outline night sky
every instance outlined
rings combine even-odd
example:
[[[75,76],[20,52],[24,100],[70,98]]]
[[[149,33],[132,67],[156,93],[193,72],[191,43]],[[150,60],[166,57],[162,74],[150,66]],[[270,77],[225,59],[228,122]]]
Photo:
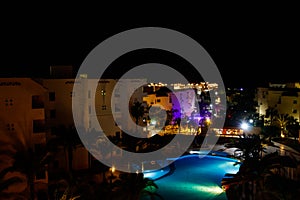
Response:
[[[135,13],[129,17],[124,13],[114,17],[109,17],[104,14],[74,16],[74,12],[46,13],[51,16],[44,19],[41,15],[26,17],[12,18],[2,23],[1,60],[0,77],[23,77],[27,76],[42,77],[48,74],[50,65],[72,65],[77,69],[91,50],[101,42],[107,38],[122,31],[137,27],[152,26],[164,27],[179,31],[191,37],[204,47],[216,64],[220,71],[226,86],[230,87],[234,86],[239,87],[261,86],[270,82],[277,82],[300,81],[300,76],[298,72],[299,64],[299,26],[299,14],[293,10],[282,13],[279,6],[276,10],[267,11],[263,9],[259,10],[237,11],[229,15],[225,12],[213,18],[193,11],[187,14],[177,13],[160,15],[154,11],[146,13],[142,11]],[[123,66],[123,71],[112,66],[108,76],[114,75],[119,76],[121,72],[126,72],[126,66],[130,66],[150,62],[161,62],[175,68],[179,66],[186,66],[186,63],[174,55],[163,54],[158,51],[138,51],[121,60],[117,60],[115,65]]]

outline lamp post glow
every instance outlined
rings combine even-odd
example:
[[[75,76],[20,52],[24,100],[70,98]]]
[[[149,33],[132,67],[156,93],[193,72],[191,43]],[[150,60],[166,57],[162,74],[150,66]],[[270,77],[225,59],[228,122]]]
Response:
[[[111,168],[111,172],[114,173],[115,171],[115,166],[112,166]]]
[[[114,177],[114,173],[116,169],[114,165],[110,168],[110,184],[112,187],[112,181]]]
[[[247,123],[243,122],[241,125],[241,128],[244,130],[248,130],[249,126]]]
[[[244,121],[241,125],[242,130],[243,128],[243,134],[245,138],[246,134],[246,132],[245,134],[246,130],[250,129],[249,128],[249,124],[245,122]]]

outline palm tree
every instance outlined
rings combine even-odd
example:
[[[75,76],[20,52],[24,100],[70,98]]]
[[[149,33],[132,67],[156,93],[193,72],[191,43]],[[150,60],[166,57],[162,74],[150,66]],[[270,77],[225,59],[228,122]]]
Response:
[[[147,178],[144,178],[142,173],[123,173],[120,177],[115,183],[115,187],[118,189],[116,193],[118,197],[118,198],[115,199],[122,200],[138,200],[146,196],[151,198],[149,199],[155,199],[155,197],[157,197],[162,200],[164,198],[155,191],[159,188],[158,187],[154,181]]]
[[[96,143],[96,150],[95,148],[96,155],[100,156],[103,160],[107,159],[107,156],[110,156],[110,159],[112,159],[112,149],[110,148],[111,146],[109,144],[108,138],[105,137],[105,136],[101,136],[97,138]],[[105,174],[108,168],[109,167],[104,167],[103,164],[101,168],[102,174],[102,178],[103,178],[102,182],[105,183],[107,182]],[[98,159],[99,161],[99,158]]]
[[[288,131],[288,132],[292,137],[293,135],[295,142],[297,139],[298,136],[299,138],[299,129],[300,129],[298,120],[296,119],[292,116],[289,119],[289,121],[286,127]]]
[[[139,120],[142,116],[143,118],[144,112],[144,107],[141,102],[137,101],[134,101],[133,104],[130,109],[130,112],[132,116],[135,120],[135,122],[138,126],[139,122]]]
[[[56,135],[56,136],[47,141],[49,147],[48,151],[57,151],[57,147],[59,146],[63,146],[67,162],[68,169],[66,170],[71,173],[73,172],[73,164],[72,166],[73,160],[73,151],[77,146],[78,145],[82,145],[82,143],[77,132],[76,128],[73,126],[66,127],[65,125],[59,125],[54,134]]]
[[[274,122],[279,128],[280,126],[281,133],[281,137],[284,137],[285,135],[286,127],[290,120],[291,120],[291,116],[290,116],[287,114],[279,114],[275,116],[275,120]]]
[[[30,147],[29,139],[27,138],[19,124],[16,124],[14,133],[12,134],[6,130],[5,126],[1,122],[0,127],[0,166],[0,193],[1,199],[9,199],[13,198],[20,199],[34,199],[34,173],[35,169],[33,164],[34,160],[33,153]]]
[[[265,120],[265,122],[266,124],[271,126],[271,124],[272,126],[275,119],[278,114],[278,110],[277,109],[272,107],[268,107],[266,111],[266,115],[265,117],[269,119],[267,120]]]
[[[266,111],[266,115],[264,117],[264,122],[265,126],[263,128],[263,133],[266,139],[268,138],[268,142],[271,143],[273,137],[279,133],[281,131],[279,130],[278,129],[278,125],[276,123],[276,117],[279,114],[277,109],[272,107],[268,107],[268,109]]]
[[[290,167],[296,169],[298,164],[296,160],[288,156],[281,156],[276,152],[263,156],[259,152],[263,150],[259,138],[241,138],[244,142],[238,142],[236,146],[237,148],[242,149],[245,155],[240,157],[242,160],[241,162],[235,164],[241,164],[239,171],[235,174],[226,174],[222,181],[222,185],[226,192],[228,199],[261,199],[262,195],[267,196],[282,193],[282,188],[278,188],[274,189],[276,183],[274,178],[280,178],[281,182],[278,184],[286,184],[291,181],[286,178],[282,176],[281,172],[285,170],[286,167]]]

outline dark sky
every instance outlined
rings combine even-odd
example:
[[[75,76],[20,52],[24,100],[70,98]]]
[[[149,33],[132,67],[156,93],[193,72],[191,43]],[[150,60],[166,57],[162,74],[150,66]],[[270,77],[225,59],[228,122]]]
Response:
[[[171,14],[166,13],[160,14],[153,11],[146,13],[142,11],[127,17],[126,13],[114,17],[98,14],[88,16],[81,14],[75,17],[76,11],[44,14],[49,16],[35,15],[28,17],[21,15],[15,19],[4,20],[2,24],[1,59],[0,77],[29,76],[43,76],[48,73],[50,65],[72,65],[78,68],[84,59],[92,49],[105,39],[122,31],[133,28],[148,26],[158,26],[177,30],[193,38],[203,46],[217,65],[226,86],[246,87],[251,86],[259,86],[271,82],[300,81],[300,76],[298,72],[299,64],[299,13],[292,7],[284,8],[286,12],[282,13],[279,5],[276,10],[266,10],[267,6],[260,10],[242,10],[234,12],[230,11],[222,13],[210,13],[210,15],[199,15],[200,11],[186,11],[182,13],[175,12]],[[166,56],[158,57],[159,53],[143,53],[126,58],[127,65],[151,61],[159,61],[160,58],[173,61],[165,62],[171,65],[176,58]]]

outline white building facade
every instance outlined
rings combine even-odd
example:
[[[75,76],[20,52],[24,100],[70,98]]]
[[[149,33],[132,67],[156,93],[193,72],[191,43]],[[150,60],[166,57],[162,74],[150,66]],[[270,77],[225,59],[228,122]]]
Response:
[[[47,90],[38,83],[29,78],[0,78],[0,119],[1,127],[4,127],[3,133],[9,135],[12,139],[11,147],[15,148],[16,153],[23,151],[33,152],[36,157],[40,158],[43,154],[46,144],[46,133],[45,108],[45,94]],[[47,168],[42,168],[40,169],[36,169],[35,174],[35,179],[34,181],[36,190],[47,190],[48,176]],[[5,137],[0,135],[1,139]],[[1,168],[6,167],[2,165]]]
[[[288,84],[269,84],[269,87],[262,88],[264,87],[257,88],[257,95],[258,109],[259,115],[263,115],[264,116],[266,115],[266,111],[268,108],[272,108],[277,110],[279,114],[287,114],[290,116],[292,116],[299,121],[300,117],[300,88],[299,83],[290,83]]]

